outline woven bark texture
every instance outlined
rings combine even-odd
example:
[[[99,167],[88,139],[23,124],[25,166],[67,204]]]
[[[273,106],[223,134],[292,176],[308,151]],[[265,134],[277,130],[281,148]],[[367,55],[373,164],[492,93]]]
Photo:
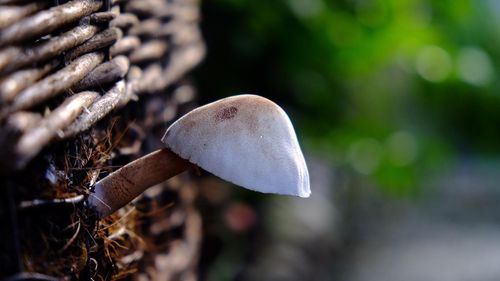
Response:
[[[21,280],[195,280],[202,232],[200,216],[194,204],[197,197],[195,186],[182,175],[151,188],[133,202],[108,218],[98,220],[85,203],[96,181],[125,164],[161,146],[160,139],[168,124],[195,106],[196,92],[188,79],[189,72],[204,58],[205,50],[199,28],[199,3],[195,0],[124,0],[94,1],[90,0],[54,1],[0,0],[0,224],[0,279]]]

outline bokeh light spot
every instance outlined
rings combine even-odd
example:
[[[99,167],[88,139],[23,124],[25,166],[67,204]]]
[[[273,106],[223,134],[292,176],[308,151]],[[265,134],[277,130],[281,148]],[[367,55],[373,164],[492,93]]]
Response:
[[[476,47],[467,47],[461,49],[458,55],[458,63],[457,67],[460,78],[466,82],[478,86],[483,86],[489,84],[493,80],[494,76],[494,69],[490,58],[488,54],[481,49]]]
[[[369,175],[373,173],[378,167],[380,163],[382,154],[382,149],[380,144],[377,140],[369,138],[365,138],[357,141],[351,144],[348,150],[347,158],[353,169],[362,174]]]
[[[434,82],[440,82],[445,80],[450,74],[452,65],[450,55],[443,49],[437,46],[424,46],[420,51],[417,56],[416,61],[416,69],[419,75],[423,78],[429,81]]]
[[[298,16],[303,18],[307,18],[315,16],[324,8],[324,4],[323,4],[322,0],[288,0],[288,2],[292,11]]]

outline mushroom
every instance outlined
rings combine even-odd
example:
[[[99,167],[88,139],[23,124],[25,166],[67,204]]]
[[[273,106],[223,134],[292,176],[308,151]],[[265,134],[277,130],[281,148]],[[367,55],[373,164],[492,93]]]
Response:
[[[198,108],[186,114],[168,128],[162,140],[166,148],[155,151],[132,162],[105,177],[96,183],[94,193],[89,195],[88,202],[90,207],[95,209],[100,217],[105,217],[128,203],[149,187],[162,182],[196,165],[219,177],[242,187],[259,192],[309,197],[310,191],[308,170],[290,119],[280,107],[268,99],[254,95],[239,95],[222,99]]]

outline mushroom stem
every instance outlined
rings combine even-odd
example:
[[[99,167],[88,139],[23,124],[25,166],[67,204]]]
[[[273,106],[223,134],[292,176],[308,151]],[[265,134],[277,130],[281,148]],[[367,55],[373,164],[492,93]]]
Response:
[[[162,182],[189,169],[193,165],[188,161],[181,158],[167,148],[163,148],[142,157],[126,165],[105,177],[96,183],[95,188],[95,192],[90,195],[87,201],[90,207],[96,210],[100,218],[105,217],[111,214],[128,203],[148,188],[154,185]]]

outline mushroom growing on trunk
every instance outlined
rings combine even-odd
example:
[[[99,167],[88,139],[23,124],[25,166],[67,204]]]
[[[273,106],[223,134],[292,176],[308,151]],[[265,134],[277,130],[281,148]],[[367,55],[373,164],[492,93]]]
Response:
[[[189,112],[170,126],[162,139],[166,148],[155,151],[132,162],[105,177],[96,183],[94,193],[89,196],[88,202],[90,207],[95,209],[100,217],[105,217],[128,203],[149,187],[162,182],[196,165],[221,178],[248,189],[260,192],[309,197],[310,191],[308,170],[290,119],[280,107],[268,99],[254,95],[238,95],[213,102]]]

